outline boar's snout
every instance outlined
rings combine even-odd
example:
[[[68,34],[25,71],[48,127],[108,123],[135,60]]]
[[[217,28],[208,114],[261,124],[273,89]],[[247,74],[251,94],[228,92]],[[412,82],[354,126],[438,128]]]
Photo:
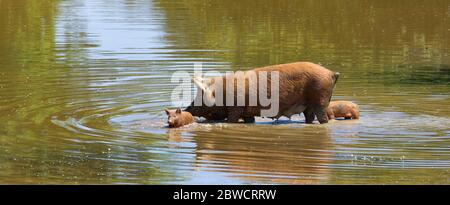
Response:
[[[189,106],[185,108],[184,111],[189,112],[193,111],[192,110],[192,106]]]
[[[193,105],[191,105],[189,106],[185,109],[183,110],[190,113],[192,114],[190,115],[197,116],[198,114],[196,111],[196,110]]]

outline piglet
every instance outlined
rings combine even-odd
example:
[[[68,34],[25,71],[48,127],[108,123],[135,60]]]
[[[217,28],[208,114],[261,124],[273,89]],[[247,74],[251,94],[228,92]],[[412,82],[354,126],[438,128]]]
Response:
[[[358,105],[352,102],[348,101],[331,101],[327,109],[327,115],[329,119],[334,119],[339,117],[343,117],[346,119],[359,119],[359,109]]]
[[[185,125],[190,124],[194,122],[193,116],[189,112],[183,111],[179,108],[175,110],[171,110],[165,109],[165,111],[168,116],[168,121],[167,121],[170,128],[175,128],[180,127]]]

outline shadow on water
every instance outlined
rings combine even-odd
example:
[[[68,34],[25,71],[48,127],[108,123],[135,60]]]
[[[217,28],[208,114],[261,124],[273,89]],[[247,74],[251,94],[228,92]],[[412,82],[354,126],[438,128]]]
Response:
[[[438,84],[449,85],[450,83],[450,65],[448,64],[442,64],[440,65],[433,66],[429,65],[418,66],[415,68],[409,68],[409,69],[414,71],[408,76],[404,77],[400,79],[399,80],[400,83],[421,84],[429,85],[430,84]],[[431,73],[425,74],[428,72],[430,72]],[[407,67],[409,66],[404,66]]]

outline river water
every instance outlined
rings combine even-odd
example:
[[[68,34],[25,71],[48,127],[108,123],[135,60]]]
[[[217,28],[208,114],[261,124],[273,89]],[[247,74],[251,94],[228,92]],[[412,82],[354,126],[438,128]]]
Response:
[[[450,184],[450,2],[445,0],[428,1],[410,0],[351,1],[347,0],[290,1],[248,0],[233,1],[205,0],[174,1],[154,0],[57,0],[23,1],[0,0],[0,184]],[[204,71],[226,72],[297,61],[310,61],[342,73],[332,99],[353,101],[361,106],[361,120],[336,120],[326,124],[305,124],[303,115],[281,120],[277,123],[258,118],[256,124],[199,123],[176,129],[167,129],[164,108],[174,106],[170,96],[177,84],[171,81],[172,74],[178,71],[192,72],[194,63],[202,63]]]

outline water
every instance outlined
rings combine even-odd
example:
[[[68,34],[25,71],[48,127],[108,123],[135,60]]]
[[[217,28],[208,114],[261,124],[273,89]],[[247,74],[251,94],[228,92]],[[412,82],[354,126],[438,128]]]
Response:
[[[448,1],[349,1],[345,0],[321,1],[234,1],[198,0],[177,2],[157,0],[109,1],[104,0],[36,1],[0,1],[0,184],[450,184],[450,60],[449,56],[450,34],[450,5]],[[193,63],[203,63],[203,70],[222,72],[295,61],[311,61],[341,73],[333,98],[354,101],[361,106],[361,120],[337,120],[325,125],[305,125],[303,116],[295,116],[292,120],[282,119],[277,123],[258,118],[256,124],[197,123],[178,129],[166,129],[164,108],[172,106],[170,96],[176,85],[169,80],[175,71],[192,71]]]

